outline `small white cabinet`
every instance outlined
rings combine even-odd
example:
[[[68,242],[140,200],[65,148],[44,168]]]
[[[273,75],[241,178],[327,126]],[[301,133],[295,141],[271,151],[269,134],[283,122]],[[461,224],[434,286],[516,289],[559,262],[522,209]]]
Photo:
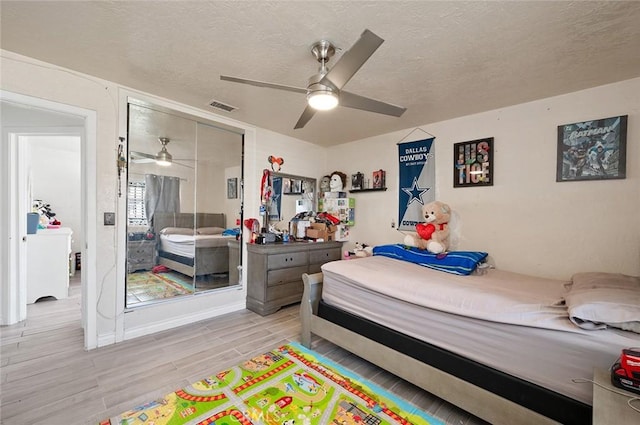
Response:
[[[68,297],[69,277],[69,256],[71,252],[71,244],[72,230],[68,228],[61,228],[57,229],[39,229],[36,234],[27,234],[27,304],[35,303],[39,298],[50,296],[60,299]]]

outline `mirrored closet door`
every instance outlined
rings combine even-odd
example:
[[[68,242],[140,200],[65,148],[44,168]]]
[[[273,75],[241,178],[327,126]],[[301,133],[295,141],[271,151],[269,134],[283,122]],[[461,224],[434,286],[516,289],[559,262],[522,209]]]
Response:
[[[242,130],[137,100],[130,100],[128,106],[127,234],[126,307],[130,308],[193,294],[202,291],[211,291],[239,284],[238,267],[241,263],[240,226],[236,224],[241,218],[240,183],[242,179]]]

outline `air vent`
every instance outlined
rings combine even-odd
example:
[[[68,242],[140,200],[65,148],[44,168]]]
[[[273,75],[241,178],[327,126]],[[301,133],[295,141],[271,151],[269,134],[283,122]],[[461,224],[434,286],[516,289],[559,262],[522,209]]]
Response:
[[[232,112],[238,109],[237,107],[226,104],[225,104],[214,99],[208,102],[209,106],[210,106],[217,109],[222,110],[226,112]]]

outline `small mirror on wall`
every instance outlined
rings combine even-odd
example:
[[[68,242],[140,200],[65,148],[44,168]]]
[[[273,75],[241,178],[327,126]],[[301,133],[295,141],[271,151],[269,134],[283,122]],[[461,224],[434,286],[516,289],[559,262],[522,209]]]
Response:
[[[276,172],[269,172],[269,185],[270,192],[267,201],[266,210],[268,221],[272,224],[282,221],[289,222],[297,213],[308,211],[312,211],[316,209],[316,179],[304,176],[292,175]]]

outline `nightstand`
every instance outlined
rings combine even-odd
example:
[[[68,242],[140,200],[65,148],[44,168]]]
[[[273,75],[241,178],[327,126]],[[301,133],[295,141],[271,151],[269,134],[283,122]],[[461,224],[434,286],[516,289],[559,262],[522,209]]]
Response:
[[[610,370],[594,369],[594,382],[600,385],[594,385],[593,392],[593,425],[608,425],[612,424],[621,425],[636,425],[640,423],[640,413],[633,410],[626,402],[631,398],[636,397],[640,397],[640,393],[639,395],[611,385]],[[640,402],[634,402],[636,407],[640,407]],[[611,391],[614,391],[626,394],[624,395],[618,394]],[[604,388],[600,387],[601,384]]]
[[[143,240],[127,241],[127,272],[132,273],[139,270],[151,270],[156,264],[155,258],[156,256],[156,240]]]

